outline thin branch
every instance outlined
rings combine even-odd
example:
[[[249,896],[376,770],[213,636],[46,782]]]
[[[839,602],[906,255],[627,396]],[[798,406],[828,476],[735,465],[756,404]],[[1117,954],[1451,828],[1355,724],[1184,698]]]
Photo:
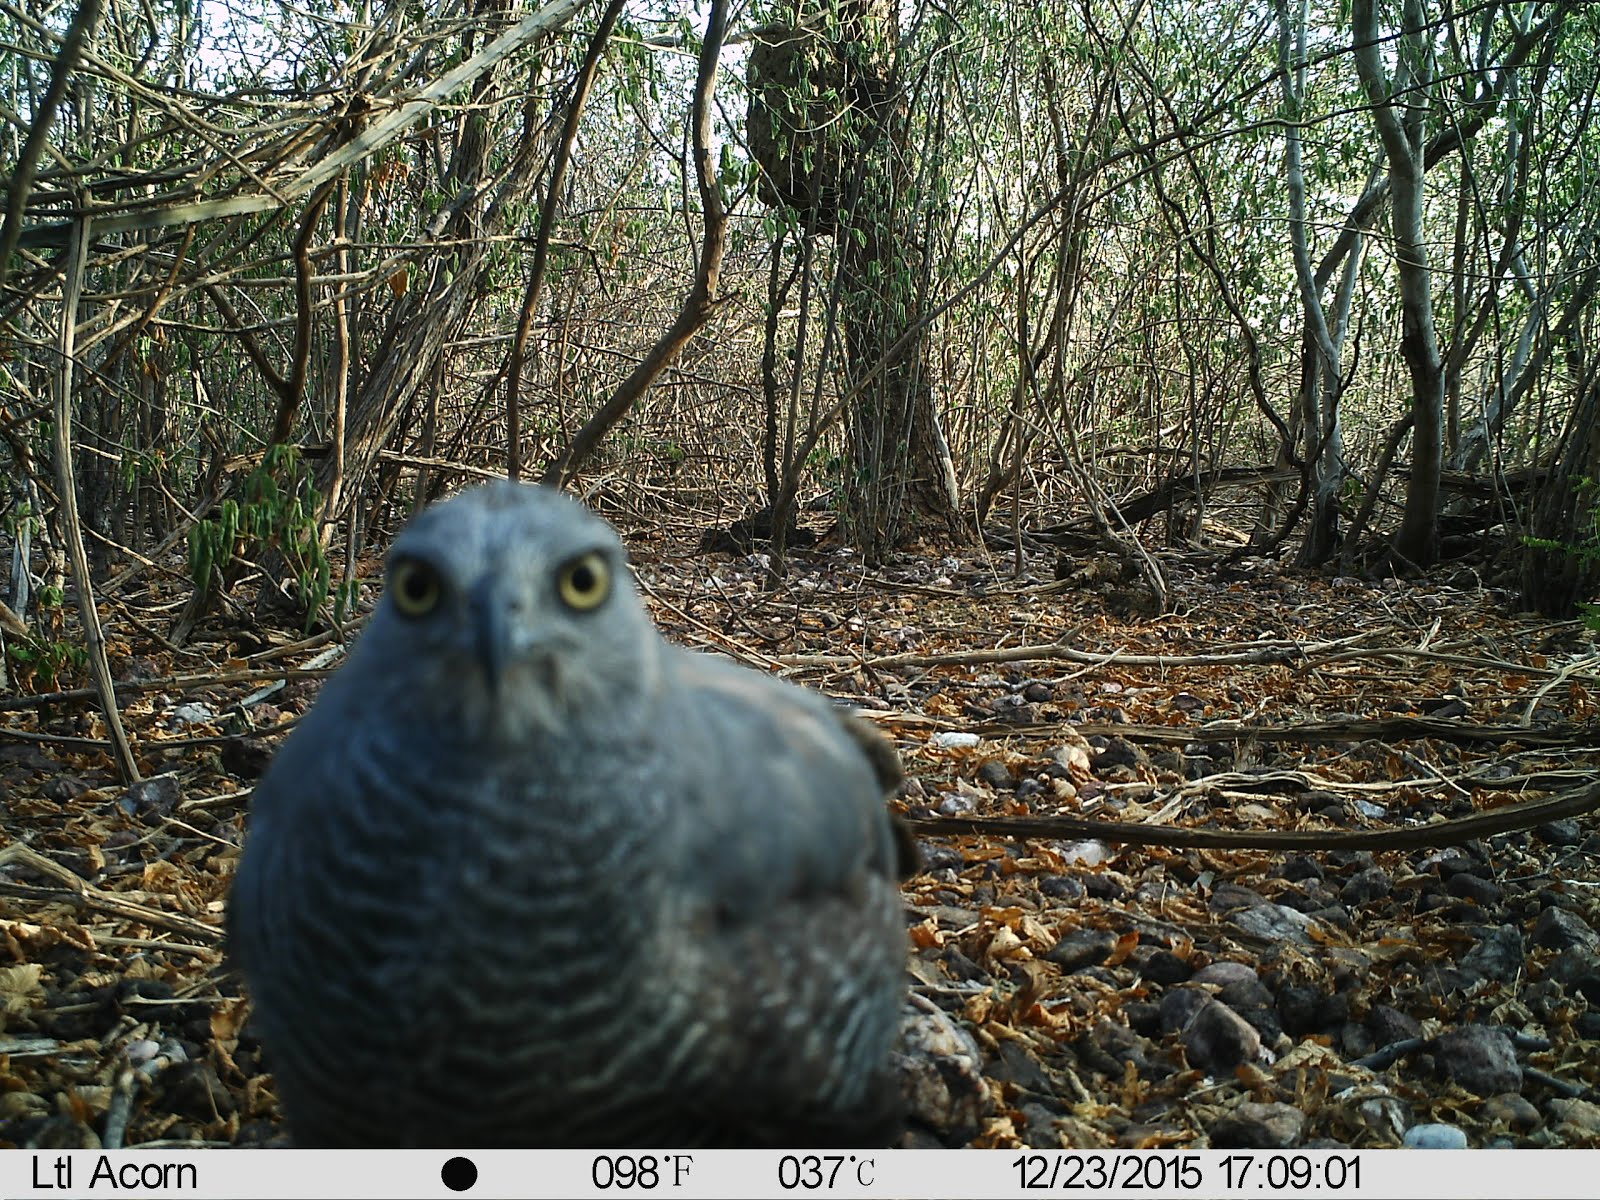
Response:
[[[48,134],[65,95],[69,80],[83,53],[85,44],[97,23],[103,7],[103,0],[84,0],[69,26],[53,65],[49,84],[40,102],[8,187],[3,225],[0,229],[0,289],[5,284],[9,263],[19,242],[22,221],[35,170],[47,144]]]
[[[72,441],[72,408],[77,315],[90,231],[90,218],[84,217],[77,224],[69,248],[62,289],[61,322],[58,345],[59,361],[54,377],[54,452],[60,506],[58,516],[61,535],[67,543],[90,672],[107,726],[119,772],[125,784],[142,778],[121,720],[95,599],[94,585],[84,545],[77,500]]]
[[[694,165],[704,219],[704,231],[695,280],[676,319],[638,366],[576,434],[567,448],[548,465],[540,480],[548,486],[561,486],[597,447],[608,431],[625,415],[709,318],[721,300],[716,296],[727,223],[711,148],[711,111],[720,54],[726,30],[728,0],[713,0],[701,52],[692,112]]]
[[[551,237],[572,151],[598,66],[626,0],[611,0],[588,46],[568,102],[566,116],[550,168],[527,283],[506,370],[507,478],[514,481],[521,476],[520,382],[525,352],[545,276]]]

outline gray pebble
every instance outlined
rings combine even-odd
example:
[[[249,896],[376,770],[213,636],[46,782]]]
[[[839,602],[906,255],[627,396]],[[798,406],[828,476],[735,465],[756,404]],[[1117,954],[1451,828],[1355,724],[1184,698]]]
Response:
[[[1402,1147],[1416,1149],[1466,1149],[1469,1143],[1465,1132],[1453,1125],[1433,1123],[1417,1125],[1407,1130],[1402,1140]]]
[[[1449,1031],[1434,1040],[1433,1051],[1437,1066],[1443,1075],[1463,1087],[1481,1096],[1491,1096],[1503,1092],[1520,1092],[1523,1082],[1523,1073],[1510,1038],[1502,1030],[1471,1023]]]
[[[1018,1042],[1008,1040],[1000,1042],[994,1059],[989,1062],[985,1070],[986,1077],[1014,1085],[1036,1095],[1051,1096],[1055,1089],[1037,1057]]]
[[[170,711],[169,720],[172,725],[188,725],[208,723],[216,719],[217,713],[206,704],[198,702],[186,702],[176,706]]]
[[[1492,881],[1466,872],[1462,872],[1451,876],[1445,883],[1445,891],[1450,895],[1462,899],[1466,899],[1487,907],[1498,903],[1503,896],[1503,889]]]
[[[1600,1105],[1580,1098],[1565,1098],[1557,1097],[1548,1103],[1552,1123],[1565,1128],[1567,1132],[1585,1136],[1600,1134]]]
[[[1191,1066],[1217,1076],[1228,1074],[1243,1063],[1256,1061],[1261,1056],[1262,1040],[1256,1029],[1226,1005],[1208,997],[1180,1034],[1187,1058]]]
[[[1113,951],[1116,941],[1115,937],[1110,931],[1094,929],[1078,929],[1068,933],[1050,950],[1045,953],[1045,959],[1062,967],[1063,971],[1070,973],[1092,965],[1103,963]]]
[[[1305,1114],[1288,1104],[1246,1102],[1239,1105],[1214,1124],[1209,1131],[1211,1148],[1220,1149],[1284,1149],[1298,1145],[1304,1132]]]
[[[1209,964],[1193,974],[1192,981],[1197,984],[1207,984],[1225,987],[1231,984],[1243,982],[1258,982],[1257,972],[1246,964],[1228,960],[1221,960]]]
[[[1373,1006],[1368,1015],[1366,1024],[1376,1046],[1381,1047],[1409,1039],[1421,1037],[1423,1031],[1420,1022],[1406,1014],[1390,1006],[1380,1004]]]
[[[1285,1030],[1296,1037],[1318,1031],[1322,1026],[1319,1018],[1322,1008],[1323,994],[1316,987],[1292,985],[1281,989],[1276,999],[1276,1004],[1280,1020]]]
[[[1223,986],[1217,994],[1217,998],[1239,1011],[1249,1008],[1274,1007],[1274,996],[1258,978],[1252,977],[1233,981]]]
[[[1120,737],[1114,737],[1107,740],[1105,745],[1096,749],[1093,756],[1094,766],[1097,773],[1116,766],[1136,767],[1145,760],[1145,755],[1135,745]]]
[[[1155,948],[1144,954],[1135,954],[1135,961],[1143,979],[1164,987],[1169,987],[1189,980],[1194,972],[1189,964],[1171,951],[1163,948]]]
[[[1246,933],[1272,942],[1286,941],[1308,946],[1318,939],[1313,937],[1311,930],[1318,930],[1322,941],[1327,941],[1326,932],[1321,922],[1284,905],[1265,903],[1228,914],[1228,922]]]
[[[145,815],[165,816],[173,810],[181,797],[180,785],[175,775],[161,774],[144,779],[130,786],[118,797],[117,805],[129,817]]]
[[[1537,1128],[1543,1121],[1537,1107],[1518,1093],[1503,1093],[1487,1099],[1479,1114],[1484,1120],[1493,1124],[1502,1125],[1516,1132],[1527,1133]]]
[[[1344,904],[1355,906],[1365,905],[1388,895],[1392,889],[1392,879],[1387,872],[1376,866],[1359,872],[1348,880],[1339,891],[1339,898]]]
[[[1010,789],[1013,785],[1013,779],[1011,771],[1007,765],[996,759],[992,759],[985,762],[978,768],[977,775],[978,779],[989,786],[998,789],[1003,788]]]
[[[1053,1112],[1036,1102],[1029,1102],[1022,1105],[1020,1110],[1026,1121],[1023,1131],[1024,1144],[1035,1149],[1059,1149],[1063,1144],[1058,1124],[1061,1114]]]
[[[1569,846],[1578,844],[1583,839],[1583,828],[1576,819],[1564,819],[1545,823],[1535,827],[1534,832],[1537,837],[1548,845],[1559,846]]]
[[[1537,945],[1565,951],[1576,948],[1594,951],[1600,944],[1600,935],[1579,916],[1557,906],[1549,906],[1539,913],[1532,930],[1532,941]]]
[[[1160,1005],[1160,1028],[1168,1033],[1179,1031],[1187,1026],[1201,1007],[1212,1000],[1209,994],[1200,989],[1186,986],[1172,988],[1162,999]]]
[[[1038,885],[1041,893],[1052,898],[1071,901],[1080,899],[1085,895],[1086,887],[1077,877],[1057,875],[1044,877]]]
[[[1373,1038],[1369,1030],[1361,1023],[1351,1020],[1344,1023],[1340,1031],[1339,1046],[1347,1059],[1361,1059],[1372,1053],[1376,1048]]]
[[[52,801],[63,802],[73,800],[90,790],[90,785],[79,777],[68,775],[59,775],[47,781],[42,788],[43,795]]]
[[[1409,1109],[1402,1100],[1385,1091],[1380,1094],[1367,1096],[1359,1101],[1356,1111],[1362,1123],[1371,1131],[1386,1141],[1400,1139],[1409,1119]]]
[[[969,814],[975,810],[975,803],[970,799],[954,792],[950,792],[941,797],[935,809],[939,815],[948,817],[965,815]]]
[[[1237,909],[1246,909],[1267,904],[1265,898],[1257,891],[1238,885],[1224,882],[1215,886],[1208,905],[1214,912],[1230,912]]]
[[[1488,930],[1482,937],[1457,963],[1461,971],[1472,977],[1509,982],[1523,973],[1526,961],[1526,948],[1520,931],[1513,926],[1505,925]]]
[[[966,866],[966,857],[960,850],[945,844],[924,841],[919,843],[921,854],[923,871],[930,873],[945,870],[959,871]]]
[[[1600,1006],[1600,951],[1577,948],[1561,953],[1546,969],[1546,977],[1563,986],[1569,995],[1582,995],[1591,1006]]]

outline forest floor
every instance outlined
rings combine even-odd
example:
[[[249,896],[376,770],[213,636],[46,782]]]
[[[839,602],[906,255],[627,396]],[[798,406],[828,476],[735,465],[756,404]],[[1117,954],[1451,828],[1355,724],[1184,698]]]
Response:
[[[966,1097],[956,1063],[948,1101],[922,1096],[916,1144],[1014,1146],[1600,1146],[1600,818],[1580,813],[1451,845],[1390,848],[1380,839],[1582,790],[1600,765],[1600,659],[1590,630],[1513,612],[1508,595],[1478,585],[1330,579],[1275,566],[1164,558],[1176,611],[1156,618],[1122,617],[1123,596],[1087,568],[1058,584],[1053,554],[1038,552],[1015,578],[1009,553],[915,554],[874,572],[826,545],[798,557],[785,587],[763,592],[758,559],[699,555],[681,537],[631,537],[647,602],[670,637],[791,676],[858,705],[898,744],[910,782],[895,807],[920,825],[925,870],[906,883],[916,991],[973,1039]],[[278,1103],[248,1023],[248,1004],[221,956],[221,921],[254,779],[329,667],[334,638],[304,639],[233,616],[207,626],[180,652],[159,633],[188,586],[178,571],[150,574],[103,608],[126,721],[147,779],[129,789],[118,784],[94,702],[81,693],[44,703],[12,690],[0,707],[0,1146],[229,1145],[280,1141]],[[1134,844],[1082,832],[1077,819],[1250,833],[1377,831],[1378,843],[1341,850]],[[1044,821],[1034,832],[954,833],[950,819]]]

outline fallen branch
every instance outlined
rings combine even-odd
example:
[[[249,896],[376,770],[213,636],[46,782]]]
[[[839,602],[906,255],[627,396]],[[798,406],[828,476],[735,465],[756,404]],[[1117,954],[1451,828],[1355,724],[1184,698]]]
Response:
[[[46,888],[0,880],[0,893],[33,900],[56,901],[66,899],[79,906],[174,932],[201,944],[220,945],[223,937],[222,929],[179,914],[166,913],[94,887],[67,867],[19,842],[14,842],[0,849],[0,869],[16,865],[61,883],[62,889]]]
[[[325,679],[337,668],[279,668],[270,670],[243,670],[204,675],[169,676],[161,679],[115,682],[115,693],[139,693],[171,690],[188,691],[239,684],[265,683],[281,680]],[[97,698],[97,691],[87,688],[0,699],[0,712],[22,711],[75,701]]]
[[[1555,820],[1579,816],[1600,809],[1600,783],[1541,801],[1520,803],[1459,818],[1399,829],[1333,830],[1237,830],[1149,825],[1060,816],[1025,818],[993,817],[910,817],[903,820],[914,833],[940,835],[975,835],[1001,839],[1067,838],[1090,839],[1125,845],[1156,845],[1182,848],[1257,849],[1273,851],[1394,850],[1458,845],[1492,835],[1526,829]]]
[[[939,654],[909,653],[872,657],[849,655],[787,655],[776,660],[791,668],[870,669],[905,667],[973,666],[1028,661],[1065,661],[1091,666],[1148,667],[1158,669],[1251,665],[1319,665],[1370,658],[1414,659],[1522,675],[1583,680],[1600,685],[1600,674],[1575,671],[1573,666],[1590,665],[1589,660],[1561,668],[1543,667],[1472,655],[1460,655],[1409,647],[1350,647],[1355,638],[1317,643],[1273,642],[1235,651],[1190,655],[1133,654],[1121,649],[1108,652],[1085,652],[1059,641],[1010,647]]]
[[[862,710],[857,710],[864,719],[896,729],[970,732],[989,738],[1080,736],[1118,738],[1131,742],[1183,746],[1196,743],[1285,742],[1316,744],[1372,740],[1391,741],[1430,739],[1460,743],[1492,743],[1514,742],[1530,747],[1569,746],[1588,741],[1600,741],[1600,728],[1589,726],[1536,726],[1465,723],[1443,718],[1397,716],[1326,721],[1287,725],[1256,725],[1227,720],[1198,725],[1161,726],[1105,723],[981,723],[909,713]]]

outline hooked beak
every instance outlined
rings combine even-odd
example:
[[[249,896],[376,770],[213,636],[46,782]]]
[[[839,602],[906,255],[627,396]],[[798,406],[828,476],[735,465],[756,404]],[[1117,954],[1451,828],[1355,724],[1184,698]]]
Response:
[[[531,731],[557,729],[562,721],[562,680],[559,668],[561,633],[541,626],[533,602],[510,581],[503,579],[487,579],[472,595],[469,601],[473,628],[474,653],[483,676],[496,736],[513,739],[526,737]]]
[[[476,654],[490,691],[496,694],[507,670],[528,648],[526,636],[521,633],[524,606],[515,597],[507,595],[499,580],[490,580],[475,590],[471,602]]]

